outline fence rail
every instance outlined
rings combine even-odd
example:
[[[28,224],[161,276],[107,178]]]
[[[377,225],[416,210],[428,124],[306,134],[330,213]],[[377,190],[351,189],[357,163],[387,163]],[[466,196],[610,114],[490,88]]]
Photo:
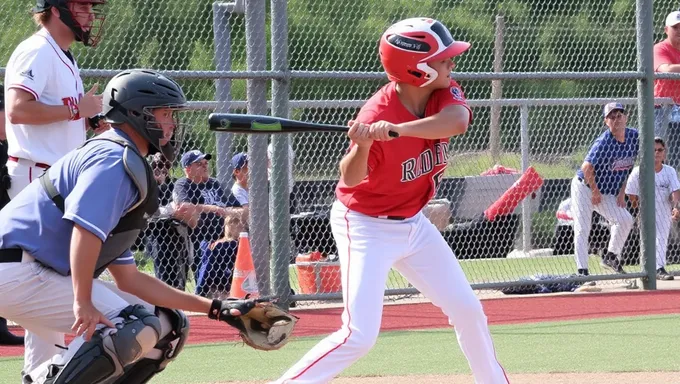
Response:
[[[642,219],[624,245],[629,273],[624,279],[642,278],[646,288],[654,288],[654,210],[651,168],[655,133],[674,141],[668,123],[680,119],[671,99],[651,97],[653,80],[680,80],[680,74],[652,72],[652,43],[664,39],[663,20],[678,5],[668,0],[653,1],[607,2],[520,0],[513,2],[433,2],[428,5],[430,14],[439,15],[456,38],[474,43],[471,50],[458,58],[453,78],[460,82],[475,116],[468,133],[450,140],[449,161],[443,189],[436,198],[449,201],[447,217],[430,216],[456,253],[474,288],[489,290],[526,284],[525,278],[539,274],[552,276],[552,283],[621,280],[623,276],[608,274],[595,266],[589,277],[572,276],[575,269],[573,251],[557,231],[569,231],[555,215],[570,193],[570,182],[592,143],[604,129],[602,106],[609,101],[623,102],[629,113],[629,125],[638,129],[642,139],[638,161],[645,172],[642,194]],[[423,10],[417,2],[397,1],[273,0],[269,2],[181,0],[181,6],[166,6],[168,2],[109,0],[105,37],[95,50],[76,45],[73,50],[86,86],[113,77],[121,68],[150,67],[180,81],[191,101],[185,120],[193,126],[181,150],[199,149],[215,156],[210,162],[212,173],[227,191],[233,184],[232,156],[240,151],[249,153],[250,232],[261,291],[279,294],[287,302],[290,285],[297,301],[339,299],[338,285],[318,287],[336,278],[331,268],[322,276],[311,276],[296,263],[295,256],[321,249],[332,257],[334,243],[328,227],[327,211],[338,176],[337,164],[348,145],[347,137],[338,133],[306,133],[267,136],[214,133],[207,129],[207,113],[232,111],[281,116],[324,123],[345,124],[386,80],[377,59],[376,40],[388,24]],[[165,275],[170,283],[196,292],[206,245],[197,240],[187,244],[182,223],[170,222],[156,226],[161,231],[139,240],[136,256],[141,267],[159,275],[159,269],[191,269],[183,282]],[[545,183],[522,201],[499,222],[482,226],[471,220],[505,193],[529,167],[534,167]],[[17,44],[35,30],[24,1],[10,0],[0,16],[0,75],[5,76],[5,64]],[[387,296],[412,295],[416,291],[394,271],[385,287]],[[680,271],[680,236],[672,230],[668,256],[671,271]],[[222,289],[229,285],[233,261],[227,261],[224,275],[213,278]],[[596,264],[603,240],[591,242],[592,263]],[[484,176],[499,165],[516,174]],[[205,243],[225,235],[223,227],[213,228]],[[169,181],[184,175],[179,164],[172,164]],[[603,235],[608,224],[597,220],[593,231]],[[671,141],[668,148],[680,147],[680,142]],[[217,295],[216,291],[200,291],[205,295]]]

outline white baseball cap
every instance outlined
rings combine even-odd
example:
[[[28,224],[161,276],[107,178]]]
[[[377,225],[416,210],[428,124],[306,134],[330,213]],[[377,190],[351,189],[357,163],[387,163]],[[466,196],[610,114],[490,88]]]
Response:
[[[680,11],[674,11],[669,14],[666,19],[666,26],[671,27],[675,26],[676,24],[680,23]]]

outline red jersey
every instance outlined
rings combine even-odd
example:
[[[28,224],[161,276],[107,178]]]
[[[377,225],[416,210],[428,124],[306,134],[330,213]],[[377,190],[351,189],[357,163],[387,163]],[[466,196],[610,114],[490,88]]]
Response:
[[[374,141],[371,146],[368,161],[368,174],[360,183],[353,187],[346,186],[341,179],[336,188],[336,195],[339,201],[352,210],[371,216],[398,216],[411,217],[416,214],[434,197],[447,165],[449,138],[432,140],[410,137],[402,137],[387,141]],[[397,124],[419,119],[405,108],[399,99],[396,90],[396,83],[390,82],[373,95],[362,108],[355,120],[367,124],[373,123],[381,120]],[[445,107],[451,105],[462,105],[469,109],[460,86],[452,80],[449,88],[440,89],[433,92],[425,108],[425,117],[435,115]]]
[[[667,39],[654,45],[653,51],[654,57],[654,70],[657,71],[659,67],[664,64],[680,64],[680,51],[673,47]],[[669,97],[673,99],[676,104],[680,104],[680,80],[660,79],[656,79],[654,82],[654,97]]]

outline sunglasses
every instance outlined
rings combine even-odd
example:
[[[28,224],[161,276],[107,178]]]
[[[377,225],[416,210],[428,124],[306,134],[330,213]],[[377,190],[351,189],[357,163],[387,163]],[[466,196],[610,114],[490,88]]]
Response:
[[[614,120],[627,115],[626,114],[625,112],[612,112],[606,117],[609,119]]]
[[[665,148],[655,148],[654,151],[660,153],[665,151]]]

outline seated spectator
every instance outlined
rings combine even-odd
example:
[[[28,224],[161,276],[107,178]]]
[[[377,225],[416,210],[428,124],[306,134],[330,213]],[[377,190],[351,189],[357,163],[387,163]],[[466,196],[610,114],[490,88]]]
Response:
[[[150,164],[159,188],[159,211],[149,221],[144,238],[145,252],[153,261],[155,274],[158,279],[177,289],[184,290],[186,284],[187,272],[193,251],[193,247],[189,237],[189,229],[197,225],[199,213],[194,205],[187,203],[176,205],[172,202],[172,195],[174,182],[169,176],[170,162],[164,159],[161,154],[157,153],[152,157]]]
[[[231,163],[233,170],[232,178],[234,179],[234,183],[231,189],[231,191],[238,201],[244,207],[248,205],[248,159],[246,153],[241,152],[233,156]]]
[[[208,160],[212,159],[210,154],[205,154],[198,150],[192,150],[185,153],[181,159],[181,165],[184,170],[185,176],[176,181],[173,193],[173,200],[175,204],[187,203],[194,204],[200,215],[197,226],[190,231],[190,235],[194,248],[194,254],[191,268],[195,278],[198,264],[201,256],[200,249],[201,241],[214,241],[220,238],[224,231],[224,217],[231,215],[237,215],[247,218],[248,209],[241,206],[237,199],[230,193],[225,191],[217,179],[210,177]]]
[[[196,294],[205,297],[223,299],[229,297],[231,286],[233,270],[235,265],[238,247],[239,235],[245,228],[240,216],[233,215],[226,218],[224,236],[214,242],[202,241],[200,245],[201,258],[197,273]]]

